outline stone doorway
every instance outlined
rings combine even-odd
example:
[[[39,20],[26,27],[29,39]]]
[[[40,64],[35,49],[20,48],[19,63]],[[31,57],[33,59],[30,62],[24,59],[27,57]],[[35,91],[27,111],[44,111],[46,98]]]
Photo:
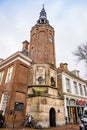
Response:
[[[49,112],[50,125],[50,127],[55,127],[56,125],[56,116],[55,118],[56,113],[54,108],[51,108]]]

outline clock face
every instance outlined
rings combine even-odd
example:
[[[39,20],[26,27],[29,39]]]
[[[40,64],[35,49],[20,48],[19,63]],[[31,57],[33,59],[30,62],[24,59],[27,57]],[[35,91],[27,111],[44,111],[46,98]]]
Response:
[[[49,37],[49,42],[52,43],[52,39],[53,38]]]

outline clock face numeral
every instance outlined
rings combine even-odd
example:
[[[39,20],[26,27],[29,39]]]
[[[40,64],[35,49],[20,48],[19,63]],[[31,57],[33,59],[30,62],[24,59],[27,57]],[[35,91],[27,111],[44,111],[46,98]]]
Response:
[[[49,37],[49,42],[52,43],[52,38]]]

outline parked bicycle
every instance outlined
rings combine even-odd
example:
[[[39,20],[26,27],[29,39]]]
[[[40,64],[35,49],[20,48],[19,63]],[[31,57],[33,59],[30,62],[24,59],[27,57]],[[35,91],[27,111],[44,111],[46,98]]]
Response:
[[[25,119],[24,120],[24,127],[27,127],[40,129],[43,127],[41,125],[37,125],[37,124],[33,117],[31,116],[33,115],[26,115]]]

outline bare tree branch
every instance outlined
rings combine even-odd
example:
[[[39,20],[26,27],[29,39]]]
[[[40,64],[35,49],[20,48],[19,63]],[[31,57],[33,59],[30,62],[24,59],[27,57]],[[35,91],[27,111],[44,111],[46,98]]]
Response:
[[[78,61],[84,60],[87,64],[87,41],[86,43],[77,47],[77,49],[72,53],[76,56],[77,56]]]

